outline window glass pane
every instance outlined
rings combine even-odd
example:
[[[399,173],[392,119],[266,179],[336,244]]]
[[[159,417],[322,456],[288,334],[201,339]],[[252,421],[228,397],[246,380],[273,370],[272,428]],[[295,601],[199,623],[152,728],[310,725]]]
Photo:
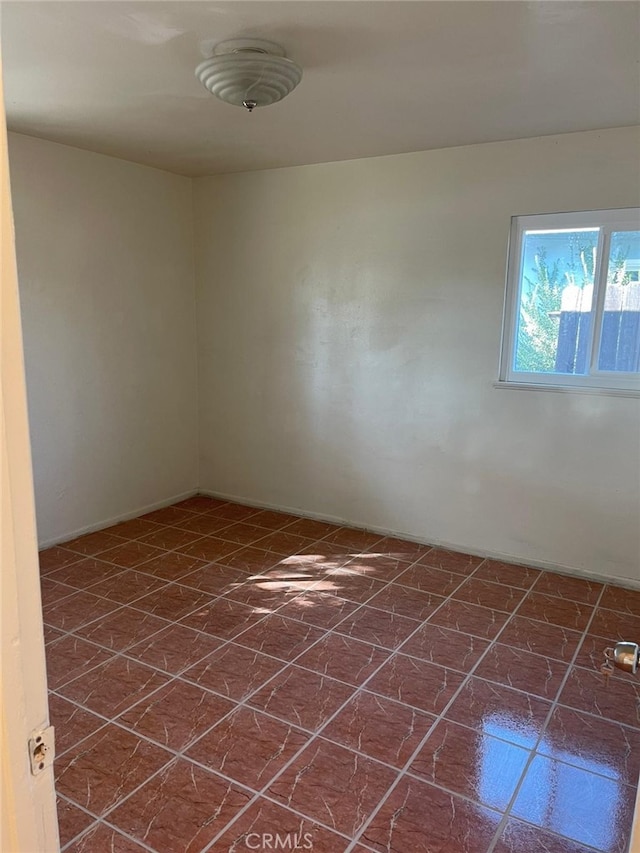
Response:
[[[640,231],[620,231],[611,233],[611,238],[602,324],[598,366],[600,370],[622,372],[640,372]]]
[[[516,344],[514,358],[514,371],[556,374],[588,374],[588,352],[592,315],[594,276],[599,228],[580,229],[530,230],[523,234]]]

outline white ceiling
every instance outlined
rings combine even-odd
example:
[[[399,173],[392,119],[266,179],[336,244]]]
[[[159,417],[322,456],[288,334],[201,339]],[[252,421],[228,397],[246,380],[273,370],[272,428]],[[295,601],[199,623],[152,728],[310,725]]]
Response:
[[[578,2],[559,0],[540,2],[347,2],[270,2],[7,2],[2,4],[3,61],[8,118],[10,129],[186,174],[199,175],[330,161],[640,123],[640,4],[636,2]],[[194,67],[201,59],[200,42],[242,36],[264,37],[280,43],[305,70],[301,85],[282,103],[250,113],[215,100],[194,77]]]

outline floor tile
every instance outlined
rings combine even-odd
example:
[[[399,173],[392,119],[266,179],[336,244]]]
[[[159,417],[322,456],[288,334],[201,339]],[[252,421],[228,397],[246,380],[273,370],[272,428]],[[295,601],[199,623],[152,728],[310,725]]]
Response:
[[[640,721],[638,710],[640,699],[640,683],[612,676],[606,685],[602,674],[573,666],[565,686],[558,700],[561,704],[634,727],[640,727]]]
[[[170,584],[136,600],[134,604],[135,608],[168,620],[176,621],[190,613],[199,609],[211,601],[211,595],[179,584]]]
[[[45,623],[67,632],[75,630],[84,625],[105,616],[120,607],[119,603],[102,598],[83,591],[79,591],[72,595],[67,597],[47,607],[43,607],[43,618]]]
[[[566,838],[548,832],[539,828],[515,819],[509,819],[502,832],[494,849],[494,853],[525,853],[529,851],[537,853],[593,853],[593,848],[585,846]]]
[[[628,613],[640,617],[640,590],[636,589],[635,590],[609,585],[607,585],[600,601],[600,606],[607,609],[623,613]]]
[[[99,817],[122,798],[134,790],[172,758],[172,754],[139,738],[130,732],[109,724],[63,755],[56,763],[56,787],[59,792]]]
[[[186,531],[202,535],[216,535],[220,532],[233,524],[232,520],[217,517],[209,513],[195,516],[177,524],[177,528]]]
[[[255,547],[284,556],[288,556],[299,552],[306,547],[312,544],[313,541],[286,531],[276,531],[272,532],[262,531],[266,534],[259,539],[254,541]]]
[[[436,721],[433,716],[366,691],[361,691],[356,694],[322,732],[323,737],[339,743],[344,746],[364,753],[371,757],[401,769]]]
[[[161,556],[155,558],[139,566],[137,570],[168,581],[179,581],[181,578],[197,569],[208,565],[205,561],[176,552],[163,552]]]
[[[214,652],[186,671],[183,677],[200,685],[237,701],[242,701],[253,692],[259,688],[284,667],[283,662],[250,649],[231,643]]]
[[[567,664],[520,649],[494,642],[480,663],[474,673],[478,677],[497,682],[551,700],[555,698],[567,671]]]
[[[74,551],[87,556],[95,556],[104,551],[123,543],[124,539],[104,530],[86,534],[64,543],[65,549]]]
[[[555,709],[545,732],[542,743],[538,747],[538,752],[589,771],[635,786],[640,775],[640,731],[567,708],[560,706]]]
[[[369,606],[389,611],[395,614],[422,621],[428,618],[444,601],[443,597],[432,593],[402,586],[392,582],[367,602]]]
[[[380,853],[406,853],[417,850],[417,844],[430,853],[486,853],[501,819],[501,814],[448,793],[421,781],[405,777],[393,791],[362,835],[362,841]]]
[[[475,605],[467,602],[448,599],[429,619],[429,623],[471,634],[487,639],[495,638],[509,618],[509,613]]]
[[[126,570],[103,580],[91,587],[91,593],[123,604],[127,604],[165,586],[166,582],[151,575],[131,570]]]
[[[125,539],[136,539],[154,531],[160,530],[161,525],[146,520],[142,518],[136,518],[121,522],[106,529],[104,532],[115,535]]]
[[[302,536],[309,539],[316,540],[321,539],[338,529],[336,525],[330,523],[308,518],[299,518],[287,524],[285,528],[286,532]]]
[[[279,718],[308,730],[315,731],[323,725],[353,693],[352,687],[316,672],[290,665],[249,699],[249,704]]]
[[[60,756],[69,749],[105,725],[105,720],[53,693],[49,694],[49,708],[50,722],[55,728],[55,742],[56,756]]]
[[[124,651],[130,646],[150,637],[167,626],[167,622],[149,614],[141,612],[130,607],[123,607],[118,610],[97,621],[77,630],[77,634],[83,638],[118,652]]]
[[[223,720],[188,749],[186,755],[195,761],[236,780],[256,790],[261,790],[309,740],[309,736],[289,724],[276,720],[253,709],[241,707]]]
[[[343,636],[331,633],[300,657],[297,663],[301,666],[306,667],[353,685],[360,685],[389,658],[389,652],[380,648]]]
[[[173,506],[167,506],[145,514],[142,519],[165,525],[173,525],[187,520],[192,517],[192,513],[184,509]]]
[[[225,527],[223,530],[216,534],[220,539],[246,546],[251,545],[268,535],[269,531],[263,528],[256,526],[251,519],[251,523],[243,522],[235,522]]]
[[[411,564],[406,561],[402,560],[391,554],[383,554],[376,552],[363,552],[345,564],[345,568],[352,572],[384,582],[397,581],[400,575],[404,573]]]
[[[604,853],[624,853],[629,839],[636,793],[632,787],[623,785],[611,779],[591,773],[544,756],[536,756],[529,768],[512,810],[512,814],[528,822],[559,834],[579,843],[592,846]]]
[[[39,560],[40,570],[42,574],[46,574],[78,561],[83,558],[78,553],[62,547],[55,546],[39,552]]]
[[[275,614],[266,617],[263,621],[241,634],[237,639],[237,643],[287,661],[291,661],[307,649],[316,641],[323,636],[323,631],[312,626],[289,619],[285,619]]]
[[[197,513],[204,513],[213,511],[227,504],[228,502],[205,495],[198,494],[174,504],[175,508],[187,510]]]
[[[420,660],[402,655],[394,655],[367,684],[367,689],[432,714],[440,714],[461,685],[465,677],[463,674]]]
[[[162,853],[199,853],[251,799],[251,794],[212,773],[204,770],[182,759],[179,759],[157,775],[111,813],[109,819],[113,824],[133,836],[140,839]]]
[[[455,573],[417,564],[406,569],[395,579],[395,583],[441,596],[448,596],[465,581],[465,577]]]
[[[77,589],[84,590],[90,589],[98,583],[111,578],[119,577],[124,570],[111,564],[94,557],[82,557],[78,561],[47,574],[45,578],[72,586]]]
[[[281,556],[273,552],[267,551],[258,547],[249,546],[241,548],[226,556],[220,561],[227,567],[240,569],[250,573],[255,573],[268,570],[274,566],[281,560]]]
[[[170,673],[176,675],[187,669],[217,649],[223,641],[180,625],[171,624],[147,639],[143,640],[127,650],[127,656],[135,658],[142,662]]]
[[[289,530],[290,523],[301,521],[298,516],[278,511],[268,510],[261,510],[250,517],[250,523],[272,531],[286,529],[286,532],[296,534],[295,530]],[[295,534],[304,536],[315,539],[321,538],[319,535]],[[315,524],[322,524],[320,521]]]
[[[358,548],[351,548],[334,542],[330,542],[325,538],[306,547],[292,556],[299,558],[312,557],[316,563],[322,564],[327,568],[335,567],[343,565],[360,556],[365,552]]]
[[[408,563],[412,563],[432,550],[432,546],[425,544],[396,537],[386,536],[374,544],[372,549],[374,553],[395,557]]]
[[[524,589],[530,589],[543,572],[532,567],[507,563],[495,560],[487,559],[481,565],[475,573],[474,577],[481,580],[490,581],[504,584],[515,587],[520,587]]]
[[[418,560],[419,564],[433,568],[444,570],[466,575],[471,574],[483,562],[483,558],[472,555],[456,552],[438,548],[433,548]]]
[[[320,628],[329,629],[333,627],[343,619],[355,611],[359,605],[346,599],[341,598],[333,594],[314,589],[309,589],[296,596],[293,600],[289,602],[279,611],[279,615],[305,622]]]
[[[525,591],[517,587],[512,587],[479,579],[473,576],[451,594],[453,599],[467,602],[473,604],[502,611],[512,612],[524,598]]]
[[[164,527],[159,530],[145,535],[138,540],[140,543],[166,550],[176,550],[195,541],[203,535],[200,533],[173,527]]]
[[[197,496],[44,551],[41,568],[51,720],[56,727],[63,836],[73,853],[228,853],[256,849],[312,849],[318,853],[344,853],[353,840],[353,853],[489,853],[569,853],[623,853],[640,765],[640,721],[635,710],[640,684],[635,676],[616,671],[606,686],[599,671],[605,647],[620,639],[640,639],[640,592],[327,523],[203,496]],[[512,797],[518,797],[518,813],[499,823]],[[560,705],[550,704],[560,689]]]
[[[349,843],[347,839],[268,800],[261,798],[254,803],[239,817],[210,849],[211,853],[240,853],[253,848],[259,851],[267,851],[277,843],[281,850],[311,850],[317,853],[344,853]]]
[[[330,558],[314,553],[301,553],[283,557],[276,555],[280,558],[271,568],[260,572],[269,576],[288,577],[306,577],[320,581],[329,577],[331,572],[335,572],[339,569],[344,570],[342,573],[354,578],[367,576],[361,567],[356,566],[352,571],[346,567],[352,560],[350,555],[336,559]]]
[[[60,845],[64,846],[81,833],[85,831],[95,822],[95,818],[71,803],[58,797],[57,800],[57,811]]]
[[[77,592],[77,588],[53,581],[46,576],[41,576],[40,584],[42,608],[48,608],[64,598]]]
[[[62,695],[105,717],[113,718],[127,708],[165,684],[170,679],[150,668],[121,657],[116,657],[58,689]]]
[[[345,635],[389,649],[394,649],[401,645],[419,626],[421,622],[384,610],[378,610],[371,607],[362,607],[336,626],[335,631]]]
[[[358,831],[378,804],[396,777],[396,772],[376,762],[337,745],[319,739],[311,742],[303,752],[267,790],[269,796],[339,832],[350,835]]]
[[[537,584],[535,589],[528,595],[519,608],[518,615],[568,628],[573,630],[582,631],[586,628],[593,611],[593,606],[536,592]]]
[[[235,707],[235,703],[190,684],[175,679],[149,697],[142,700],[119,716],[118,722],[137,733],[173,750],[180,751],[191,743]]]
[[[225,595],[233,589],[235,585],[245,582],[250,576],[247,572],[213,563],[197,569],[179,579],[181,584],[201,591],[213,596]]]
[[[146,853],[147,849],[133,841],[111,827],[104,824],[97,824],[95,828],[91,829],[66,849],[64,853]]]
[[[474,636],[438,626],[429,622],[424,625],[400,647],[399,651],[405,654],[423,659],[436,664],[464,672],[469,672],[489,646],[489,642]]]
[[[593,620],[589,628],[589,633],[609,639],[611,645],[620,640],[635,642],[640,645],[640,616],[605,609],[598,607],[595,612]]]
[[[182,624],[197,630],[225,639],[232,639],[264,617],[266,612],[245,605],[228,598],[217,598],[204,607],[191,613],[181,620]]]
[[[119,545],[104,552],[100,555],[101,559],[123,568],[133,568],[151,559],[162,555],[163,551],[157,548],[143,544],[138,540]]]
[[[198,558],[207,562],[222,561],[241,547],[240,545],[212,536],[205,536],[188,545],[183,546],[179,549],[180,553]]]
[[[52,627],[45,624],[43,626],[43,630],[45,645],[48,645],[54,642],[64,636],[64,632]]]
[[[49,689],[55,689],[80,676],[97,666],[111,659],[113,655],[106,651],[75,636],[63,636],[50,644],[46,650],[47,677]]]
[[[271,578],[259,575],[246,575],[243,581],[233,584],[225,594],[230,598],[256,608],[264,609],[273,612],[294,599],[312,585],[312,581],[292,578],[288,579],[281,579]]]
[[[472,677],[464,686],[444,716],[449,719],[492,736],[497,737],[528,749],[533,748],[538,740],[552,704],[538,697],[516,691],[501,685],[495,684]]]
[[[385,587],[384,582],[349,571],[348,566],[328,569],[322,576],[318,578],[314,588],[320,591],[334,594],[338,597],[360,603],[364,603]]]
[[[584,579],[560,574],[553,572],[543,572],[535,586],[536,592],[560,597],[566,599],[593,605],[597,603],[604,584]]]
[[[474,730],[443,719],[434,729],[409,768],[409,772],[433,784],[464,796],[472,800],[501,811],[506,810],[531,754],[529,750],[490,736],[482,731]]]
[[[253,507],[235,503],[227,503],[224,505],[216,507],[210,511],[211,515],[233,521],[242,521],[258,514],[261,510],[257,507]]]
[[[581,636],[579,632],[544,622],[536,621],[523,617],[518,613],[512,617],[501,634],[499,640],[503,644],[568,663],[571,662],[580,642]]]
[[[359,529],[342,527],[326,536],[323,540],[323,544],[326,543],[335,545],[355,551],[362,551],[375,550],[376,543],[379,543],[385,537],[381,534]]]

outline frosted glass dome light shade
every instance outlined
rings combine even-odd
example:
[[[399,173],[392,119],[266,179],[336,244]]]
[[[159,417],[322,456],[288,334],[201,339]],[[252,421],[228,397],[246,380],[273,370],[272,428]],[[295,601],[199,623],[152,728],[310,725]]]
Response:
[[[260,40],[237,39],[220,43],[215,47],[213,56],[198,65],[195,72],[198,78],[208,90],[222,101],[238,106],[243,106],[250,112],[256,107],[268,106],[283,99],[299,84],[303,70],[294,62],[286,57],[282,48],[275,44]]]

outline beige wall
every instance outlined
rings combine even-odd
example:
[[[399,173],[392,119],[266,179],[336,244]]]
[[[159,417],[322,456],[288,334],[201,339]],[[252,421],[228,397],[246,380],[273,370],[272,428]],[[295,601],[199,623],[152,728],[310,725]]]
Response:
[[[35,482],[38,531],[41,546],[193,491],[197,485],[196,351],[190,180],[109,157],[10,133],[10,154]]]
[[[639,130],[620,129],[194,180],[198,311],[201,487],[214,492],[408,534],[424,540],[631,581],[640,581],[640,400],[625,397],[496,389],[507,241],[511,215],[639,204]]]

